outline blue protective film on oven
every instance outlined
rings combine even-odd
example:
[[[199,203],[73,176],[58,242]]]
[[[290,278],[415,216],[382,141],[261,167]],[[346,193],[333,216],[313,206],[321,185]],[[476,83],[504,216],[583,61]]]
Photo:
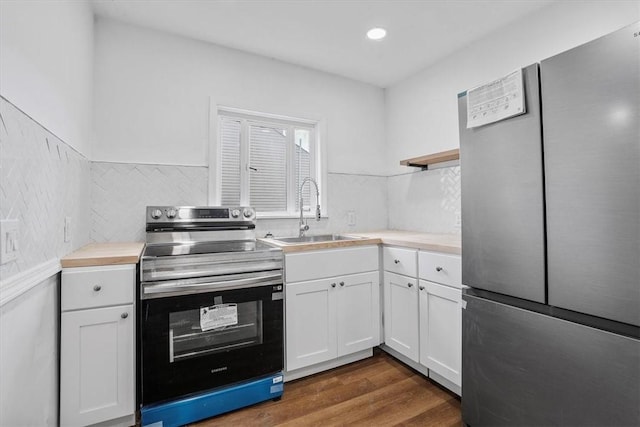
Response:
[[[227,412],[267,400],[279,398],[283,393],[283,376],[281,372],[260,379],[239,383],[228,387],[220,388],[168,402],[146,406],[141,409],[141,420],[142,426],[157,427],[169,427],[180,426]]]

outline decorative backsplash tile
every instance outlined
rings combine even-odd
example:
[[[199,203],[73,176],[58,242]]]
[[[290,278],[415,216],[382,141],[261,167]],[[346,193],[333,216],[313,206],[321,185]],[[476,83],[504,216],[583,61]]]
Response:
[[[18,240],[18,256],[16,260],[0,266],[0,277],[4,279],[56,257],[60,257],[85,244],[89,239],[89,161],[84,157],[2,97],[0,99],[0,219],[15,219],[19,221]],[[64,242],[65,217],[71,218],[70,242]]]
[[[389,222],[389,229],[399,229],[438,233],[450,233],[459,234],[462,230],[455,225],[455,214],[460,212],[461,208],[460,172],[460,166],[454,166],[393,176],[389,177],[387,183]]]
[[[133,164],[97,162],[91,162],[91,240],[97,242],[120,241],[145,241],[145,213],[147,205],[179,205],[198,206],[207,205],[208,168],[204,167]]]
[[[386,177],[379,176],[333,173],[329,173],[327,187],[328,191],[329,217],[318,222],[312,219],[308,219],[309,234],[339,233],[378,230],[387,228],[387,200]],[[299,219],[260,219],[256,227],[256,232],[259,237],[263,237],[267,232],[271,232],[275,237],[294,236],[298,234]],[[355,224],[349,225],[349,216],[351,212]],[[320,206],[324,216],[327,212],[327,206]]]

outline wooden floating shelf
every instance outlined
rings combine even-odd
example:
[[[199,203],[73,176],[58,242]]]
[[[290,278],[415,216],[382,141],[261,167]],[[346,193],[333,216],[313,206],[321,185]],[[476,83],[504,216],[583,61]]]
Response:
[[[426,169],[428,165],[433,164],[456,160],[458,160],[460,156],[459,153],[459,149],[455,149],[413,158],[400,161],[400,165],[414,167],[420,167]]]

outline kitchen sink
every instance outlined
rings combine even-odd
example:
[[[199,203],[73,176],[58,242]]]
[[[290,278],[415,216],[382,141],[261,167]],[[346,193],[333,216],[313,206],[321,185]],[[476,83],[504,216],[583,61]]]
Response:
[[[298,237],[276,238],[273,239],[285,243],[314,243],[321,242],[344,241],[357,240],[362,239],[361,237],[349,236],[337,234],[328,234],[324,235],[313,235]]]

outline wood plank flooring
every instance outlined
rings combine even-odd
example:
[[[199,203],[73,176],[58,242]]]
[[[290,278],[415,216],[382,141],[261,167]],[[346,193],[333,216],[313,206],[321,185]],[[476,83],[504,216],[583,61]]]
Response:
[[[198,427],[239,426],[333,426],[344,425],[367,426],[461,426],[460,400],[456,395],[442,388],[377,348],[372,358],[298,380],[286,383],[282,399],[277,402],[270,401],[208,419],[193,425]]]

